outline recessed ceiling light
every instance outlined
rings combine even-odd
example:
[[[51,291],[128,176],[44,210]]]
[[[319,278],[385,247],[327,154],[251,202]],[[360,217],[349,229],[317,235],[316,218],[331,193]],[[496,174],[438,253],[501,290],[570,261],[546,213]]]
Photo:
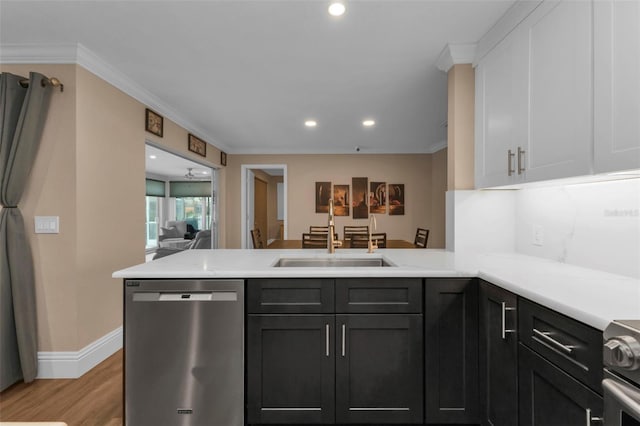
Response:
[[[207,171],[203,171],[201,172],[203,175],[207,175],[209,173]]]
[[[150,155],[149,158],[151,159],[155,159],[158,157],[155,155]]]
[[[346,9],[345,4],[339,1],[333,1],[329,6],[328,11],[330,15],[335,16],[341,16],[345,13]]]
[[[365,127],[371,127],[375,125],[375,121],[371,119],[367,119],[362,122],[362,125]]]
[[[306,120],[304,124],[305,124],[306,127],[315,127],[317,126],[317,122],[314,120]]]

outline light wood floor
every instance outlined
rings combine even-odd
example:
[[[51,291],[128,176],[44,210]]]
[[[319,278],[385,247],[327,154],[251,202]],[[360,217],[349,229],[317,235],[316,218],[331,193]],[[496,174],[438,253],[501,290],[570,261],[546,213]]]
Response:
[[[78,379],[50,379],[36,380],[30,384],[18,383],[0,393],[0,421],[64,421],[70,426],[122,426],[122,405],[123,401],[122,390],[122,366],[123,362],[122,349],[106,360]]]

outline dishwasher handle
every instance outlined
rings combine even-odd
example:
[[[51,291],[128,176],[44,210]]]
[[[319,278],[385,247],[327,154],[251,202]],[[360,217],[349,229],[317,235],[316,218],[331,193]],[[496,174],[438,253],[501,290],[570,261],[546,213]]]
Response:
[[[133,302],[215,302],[234,302],[238,301],[238,294],[234,291],[216,291],[204,292],[198,291],[200,292],[142,292],[134,293],[132,298]]]

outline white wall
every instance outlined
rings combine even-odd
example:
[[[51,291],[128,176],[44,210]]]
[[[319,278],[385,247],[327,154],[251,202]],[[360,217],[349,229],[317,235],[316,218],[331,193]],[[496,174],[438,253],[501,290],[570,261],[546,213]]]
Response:
[[[516,251],[520,253],[535,256],[632,277],[640,278],[640,179],[627,180],[525,189],[516,192]],[[532,245],[534,225],[542,228],[542,246]]]
[[[447,249],[456,251],[493,252],[514,252],[640,279],[640,179],[562,185],[514,190],[447,191]],[[534,244],[534,231],[537,227],[542,245]]]
[[[515,201],[515,191],[509,190],[458,190],[446,192],[446,209],[447,213],[446,230],[446,247],[448,251],[465,252],[513,252],[515,248],[515,222],[516,218]]]

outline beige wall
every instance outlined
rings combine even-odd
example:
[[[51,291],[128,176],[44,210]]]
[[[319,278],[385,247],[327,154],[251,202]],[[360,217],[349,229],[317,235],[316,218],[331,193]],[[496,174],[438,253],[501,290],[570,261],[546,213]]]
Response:
[[[445,210],[446,202],[445,197],[447,189],[447,155],[448,151],[446,148],[432,154],[432,176],[431,180],[432,190],[431,215],[431,219],[433,226],[431,227],[428,242],[428,248],[445,248],[445,226],[446,214]]]
[[[38,351],[77,351],[121,325],[122,321],[122,290],[120,281],[110,278],[113,271],[144,262],[145,230],[144,176],[145,172],[144,144],[146,139],[181,155],[194,158],[187,150],[187,131],[165,118],[164,138],[156,138],[144,131],[144,114],[145,106],[77,65],[1,65],[0,71],[23,75],[36,71],[59,78],[64,84],[64,92],[54,92],[40,148],[20,206],[24,217],[34,256],[38,325]],[[60,216],[60,234],[33,234],[33,217],[37,215]],[[209,145],[207,158],[198,160],[216,166],[219,160],[219,150]],[[224,189],[224,169],[218,176]]]
[[[227,175],[227,248],[241,248],[241,164],[287,164],[288,202],[288,238],[298,240],[303,232],[308,232],[309,225],[324,225],[327,220],[326,214],[315,214],[315,181],[330,181],[334,184],[351,184],[351,177],[368,177],[370,180],[406,184],[405,216],[376,215],[379,231],[386,232],[389,239],[405,239],[413,241],[417,227],[433,228],[442,226],[441,231],[434,231],[435,235],[444,234],[444,225],[434,222],[433,215],[438,208],[433,205],[432,164],[432,155],[426,154],[394,155],[354,155],[235,155],[229,156]],[[361,219],[355,220],[350,217],[336,217],[336,227],[341,237],[344,225],[367,224],[367,220]],[[444,201],[440,207],[444,217]],[[440,247],[444,247],[444,237],[441,242]],[[439,165],[439,170],[447,166]],[[437,158],[442,161],[442,154]],[[429,247],[437,247],[430,243]]]
[[[474,111],[475,83],[474,70],[470,64],[456,64],[448,72],[448,127],[447,131],[448,153],[448,190],[474,189]]]

